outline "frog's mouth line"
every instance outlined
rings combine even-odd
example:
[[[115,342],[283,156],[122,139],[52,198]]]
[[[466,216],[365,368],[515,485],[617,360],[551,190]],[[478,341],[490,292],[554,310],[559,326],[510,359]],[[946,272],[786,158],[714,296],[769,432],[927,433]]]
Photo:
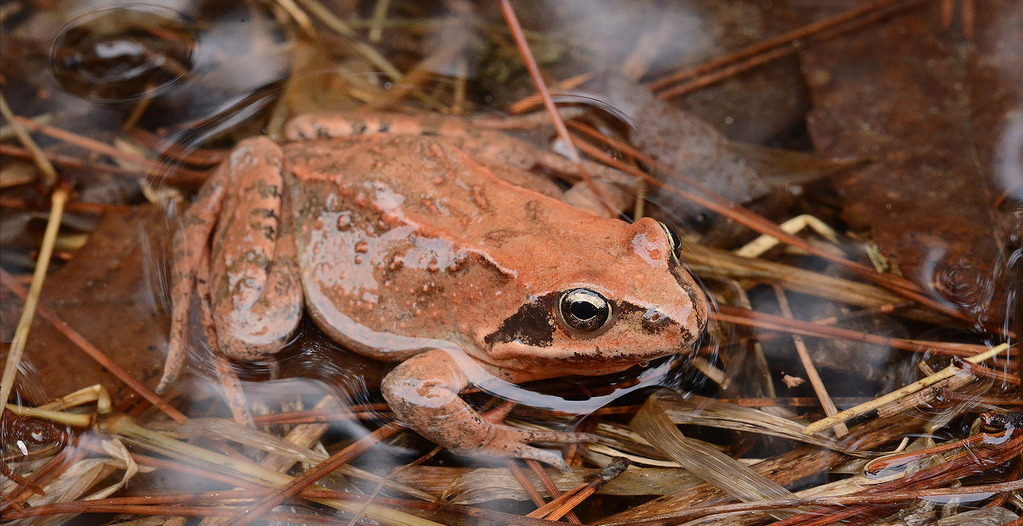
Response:
[[[473,384],[483,391],[495,396],[531,407],[570,414],[583,415],[589,414],[620,398],[638,390],[660,385],[671,369],[673,360],[667,360],[662,364],[644,370],[636,377],[635,382],[625,387],[617,387],[608,394],[593,397],[583,400],[570,400],[557,396],[533,391],[516,384],[501,379],[484,370],[481,366],[468,356],[458,352],[449,352],[458,364],[467,374]]]

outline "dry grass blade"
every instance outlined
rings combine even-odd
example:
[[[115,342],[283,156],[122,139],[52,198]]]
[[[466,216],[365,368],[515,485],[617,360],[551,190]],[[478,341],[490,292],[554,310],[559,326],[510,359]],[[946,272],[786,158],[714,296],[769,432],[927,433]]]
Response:
[[[400,425],[392,423],[384,426],[335,454],[314,468],[297,477],[291,478],[279,487],[277,491],[260,500],[253,508],[245,510],[243,514],[229,522],[229,526],[242,526],[260,518],[264,514],[285,500],[299,493],[304,489],[313,485],[320,479],[348,462],[353,458],[381,440],[394,435],[402,429]],[[356,513],[360,512],[372,518],[387,517],[391,510],[383,509],[370,514],[370,508],[358,509],[352,509],[346,506],[346,511]],[[404,517],[389,517],[401,519]]]
[[[28,128],[51,137],[138,167],[150,175],[164,177],[168,180],[184,184],[197,185],[205,181],[207,174],[180,167],[173,168],[163,163],[123,152],[110,145],[84,136],[51,126],[37,123],[29,119],[15,116],[15,120],[23,124]]]
[[[686,438],[677,428],[660,406],[656,398],[652,397],[644,405],[633,419],[631,426],[653,444],[692,473],[743,501],[755,501],[768,499],[791,498],[792,494],[782,486],[761,474],[745,466],[717,450],[699,442]]]
[[[336,33],[353,41],[355,50],[380,70],[394,82],[400,82],[404,76],[401,72],[373,47],[356,39],[356,32],[343,21],[326,8],[319,2],[315,0],[297,0],[301,5],[328,27]]]
[[[727,251],[691,244],[680,256],[682,260],[692,271],[701,276],[740,280],[749,279],[765,283],[776,283],[794,292],[804,293],[859,307],[871,308],[904,302],[902,297],[883,288],[842,278],[761,259],[738,256]],[[948,323],[947,317],[928,309],[914,308],[899,310],[901,315],[911,319],[938,324]]]
[[[832,416],[838,412],[836,407],[829,394],[812,360],[801,335],[792,335],[792,340],[805,372],[827,415]],[[777,300],[783,314],[787,318],[794,318],[785,293],[779,286],[775,285],[774,289]],[[834,427],[835,434],[839,438],[848,434],[848,429],[843,423]]]
[[[815,433],[869,412],[919,391],[962,372],[960,368],[951,365],[941,371],[876,399],[868,403],[851,408],[832,416],[805,426],[804,433],[809,434]],[[985,352],[968,357],[965,361],[976,364],[994,357],[1010,349],[1009,343],[1003,343]]]
[[[242,459],[207,450],[197,446],[176,440],[138,425],[128,416],[119,414],[107,415],[99,421],[99,429],[110,435],[119,436],[132,443],[191,464],[216,471],[226,471],[246,481],[276,489],[260,500],[258,504],[242,514],[241,523],[259,519],[272,508],[310,486],[325,489],[314,485],[317,480],[379,440],[383,436],[397,432],[401,428],[393,424],[385,426],[331,457],[331,461],[323,464],[299,477],[293,477]],[[381,523],[409,526],[438,526],[434,522],[378,505],[369,505],[363,511],[366,516]],[[318,499],[314,501],[351,513],[358,513],[362,507],[358,503],[337,499]],[[232,512],[235,520],[239,520],[236,512]]]
[[[662,391],[654,395],[674,424],[687,424],[712,427],[785,438],[823,447],[844,453],[856,457],[865,457],[874,456],[859,449],[848,447],[841,441],[815,435],[809,436],[803,433],[804,426],[794,421],[759,410],[740,406],[719,400],[692,395],[684,398],[667,391]]]
[[[893,491],[875,495],[826,496],[812,496],[747,503],[726,504],[711,506],[697,506],[685,511],[671,514],[670,519],[674,522],[688,521],[713,515],[718,516],[755,511],[765,511],[774,509],[813,506],[823,506],[839,508],[862,504],[871,504],[878,505],[907,502],[922,499],[930,499],[939,500],[943,497],[968,497],[982,495],[1006,493],[1020,490],[1023,486],[1023,481],[1008,482],[951,488],[905,491]],[[661,521],[668,519],[667,515],[656,520]],[[641,521],[636,524],[641,524],[655,521]],[[978,523],[966,522],[973,525]]]
[[[5,407],[13,387],[27,340],[32,321],[34,317],[60,225],[64,206],[69,197],[70,189],[66,187],[59,187],[51,196],[52,207],[44,235],[37,262],[30,287],[25,298],[24,308],[8,353],[0,383],[0,413]]]
[[[972,344],[961,344],[931,341],[921,341],[887,337],[844,328],[792,319],[736,307],[720,305],[717,312],[709,316],[718,321],[809,336],[849,340],[887,346],[913,352],[928,352],[953,356],[970,357],[986,347]]]
[[[255,428],[243,426],[231,420],[208,418],[199,418],[166,426],[154,425],[154,429],[167,431],[191,440],[199,437],[233,442],[269,453],[261,463],[264,467],[281,471],[285,471],[298,462],[319,464],[328,460],[328,454],[310,448],[330,427],[326,424],[302,424],[295,427],[284,438]],[[346,465],[339,468],[338,472],[390,488],[424,500],[432,500],[432,496],[409,486],[394,482],[364,470]],[[329,405],[334,411],[343,412],[337,405],[335,399],[331,398]]]
[[[11,130],[25,148],[29,150],[36,165],[43,175],[43,184],[48,188],[52,188],[57,184],[58,174],[43,152],[28,134],[22,120],[15,116],[8,105],[6,100],[0,93],[0,113],[10,124]],[[37,125],[41,123],[39,120],[24,119],[33,125]]]

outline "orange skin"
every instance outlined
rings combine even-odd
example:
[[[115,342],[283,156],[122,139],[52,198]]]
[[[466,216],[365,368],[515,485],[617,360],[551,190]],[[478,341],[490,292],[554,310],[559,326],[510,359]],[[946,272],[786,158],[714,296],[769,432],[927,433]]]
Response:
[[[361,113],[298,117],[288,125],[283,147],[261,137],[243,140],[201,191],[184,216],[184,226],[175,237],[172,332],[161,390],[176,377],[185,359],[190,305],[196,290],[207,305],[208,331],[222,356],[243,360],[265,358],[285,346],[305,311],[327,336],[363,355],[402,362],[385,377],[381,390],[396,416],[409,427],[441,445],[462,453],[484,452],[534,459],[564,467],[561,457],[528,443],[578,441],[579,434],[529,431],[487,421],[459,397],[460,390],[493,377],[516,383],[572,374],[599,375],[616,372],[657,357],[688,351],[706,323],[706,300],[678,261],[665,228],[647,217],[632,224],[573,208],[554,184],[525,170],[539,164],[563,173],[577,168],[501,133],[452,118]],[[605,320],[596,327],[581,327],[574,304],[586,320]],[[585,165],[587,172],[607,173],[606,169]]]

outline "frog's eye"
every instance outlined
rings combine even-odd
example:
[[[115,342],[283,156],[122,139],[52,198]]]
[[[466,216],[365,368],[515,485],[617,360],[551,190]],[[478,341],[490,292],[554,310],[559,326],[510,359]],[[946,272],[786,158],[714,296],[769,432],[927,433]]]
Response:
[[[593,336],[600,330],[610,326],[613,319],[611,303],[599,293],[585,288],[575,288],[563,293],[559,302],[559,316],[564,325],[572,332],[580,336]]]
[[[671,247],[671,252],[677,255],[681,247],[681,242],[679,237],[665,224],[659,221],[658,223],[664,232],[668,240]]]

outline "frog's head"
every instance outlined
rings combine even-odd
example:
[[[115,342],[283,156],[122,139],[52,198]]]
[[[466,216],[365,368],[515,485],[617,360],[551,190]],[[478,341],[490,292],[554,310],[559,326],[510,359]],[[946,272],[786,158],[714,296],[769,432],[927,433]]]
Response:
[[[706,327],[707,312],[706,299],[678,259],[679,241],[663,224],[645,217],[629,226],[616,220],[600,219],[604,223],[568,227],[558,232],[560,242],[575,250],[552,250],[536,255],[538,275],[533,288],[514,312],[482,338],[491,364],[522,371],[524,377],[540,378],[572,374],[594,375],[615,372],[654,358],[688,350]]]

